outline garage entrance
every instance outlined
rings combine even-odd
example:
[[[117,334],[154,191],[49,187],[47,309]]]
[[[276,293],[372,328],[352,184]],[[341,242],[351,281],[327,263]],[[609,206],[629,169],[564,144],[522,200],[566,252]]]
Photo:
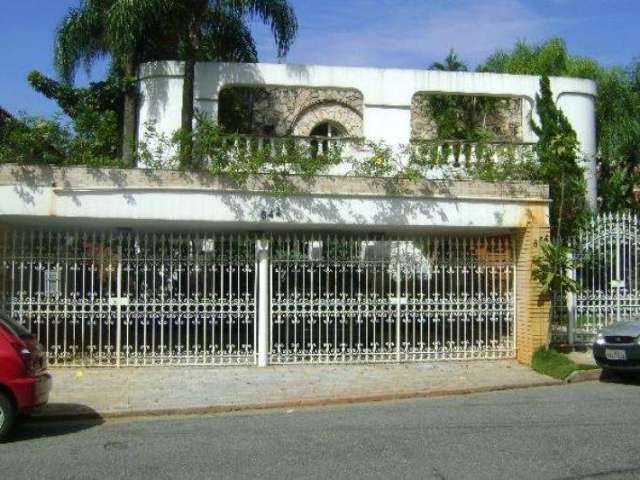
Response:
[[[240,364],[254,362],[255,314],[255,239],[249,234],[171,233],[166,234],[57,232],[22,231],[8,233],[3,243],[2,270],[3,301],[10,313],[31,330],[45,347],[52,365],[79,366],[107,366]]]
[[[515,356],[515,260],[510,236],[404,236],[334,233],[275,233],[271,234],[191,232],[178,233],[13,231],[5,233],[1,244],[0,301],[9,312],[32,331],[46,348],[51,365],[68,366],[220,365],[256,364],[259,335],[268,335],[265,348],[270,364],[430,361],[511,358]],[[267,273],[259,283],[258,240],[268,246]],[[267,295],[265,328],[259,331],[257,295]]]
[[[436,360],[464,360],[480,358],[509,358],[515,355],[514,334],[514,255],[510,237],[444,237],[428,236],[402,237],[332,234],[289,234],[272,237],[271,305],[271,363],[313,363],[386,362]]]

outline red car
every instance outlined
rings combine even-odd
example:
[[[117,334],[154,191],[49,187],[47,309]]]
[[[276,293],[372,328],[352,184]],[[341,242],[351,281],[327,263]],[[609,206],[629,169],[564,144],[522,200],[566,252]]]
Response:
[[[19,414],[26,414],[47,403],[52,384],[51,376],[47,372],[46,358],[41,348],[27,329],[0,312],[0,440],[7,435]]]

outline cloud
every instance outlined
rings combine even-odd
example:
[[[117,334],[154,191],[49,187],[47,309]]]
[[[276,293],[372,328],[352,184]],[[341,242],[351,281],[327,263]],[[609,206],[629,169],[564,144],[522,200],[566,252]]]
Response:
[[[441,60],[452,47],[469,63],[474,64],[481,61],[498,48],[510,48],[518,39],[539,40],[550,35],[551,28],[564,20],[544,16],[532,10],[521,0],[443,0],[437,1],[415,0],[353,0],[349,2],[342,1],[333,6],[330,1],[319,2],[313,7],[303,5],[297,9],[301,26],[298,39],[287,58],[288,63],[324,64],[397,67],[425,67],[435,60]],[[262,60],[271,60],[275,57],[268,32],[262,31],[258,36]]]

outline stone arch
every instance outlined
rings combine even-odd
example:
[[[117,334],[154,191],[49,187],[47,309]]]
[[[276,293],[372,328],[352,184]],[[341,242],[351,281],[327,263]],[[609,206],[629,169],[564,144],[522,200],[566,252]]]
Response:
[[[344,137],[349,135],[345,127],[341,124],[333,120],[325,120],[315,125],[310,132],[310,136],[337,137]]]
[[[326,101],[316,103],[306,108],[298,115],[293,124],[291,131],[292,135],[306,137],[310,136],[311,132],[317,125],[327,121],[335,123],[343,127],[348,137],[359,137],[363,136],[363,131],[362,118],[361,114],[349,106],[339,102]]]

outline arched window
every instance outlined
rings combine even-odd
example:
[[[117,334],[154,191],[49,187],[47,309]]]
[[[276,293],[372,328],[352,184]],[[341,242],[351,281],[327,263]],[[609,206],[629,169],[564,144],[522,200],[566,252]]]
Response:
[[[312,139],[310,144],[312,157],[315,158],[319,155],[327,155],[332,147],[337,143],[331,140],[346,136],[346,129],[341,125],[335,122],[329,121],[323,121],[315,126],[310,133]]]
[[[346,134],[346,130],[343,126],[336,122],[328,121],[323,121],[315,126],[311,131],[310,136],[315,137],[333,138],[340,137],[344,137]]]

